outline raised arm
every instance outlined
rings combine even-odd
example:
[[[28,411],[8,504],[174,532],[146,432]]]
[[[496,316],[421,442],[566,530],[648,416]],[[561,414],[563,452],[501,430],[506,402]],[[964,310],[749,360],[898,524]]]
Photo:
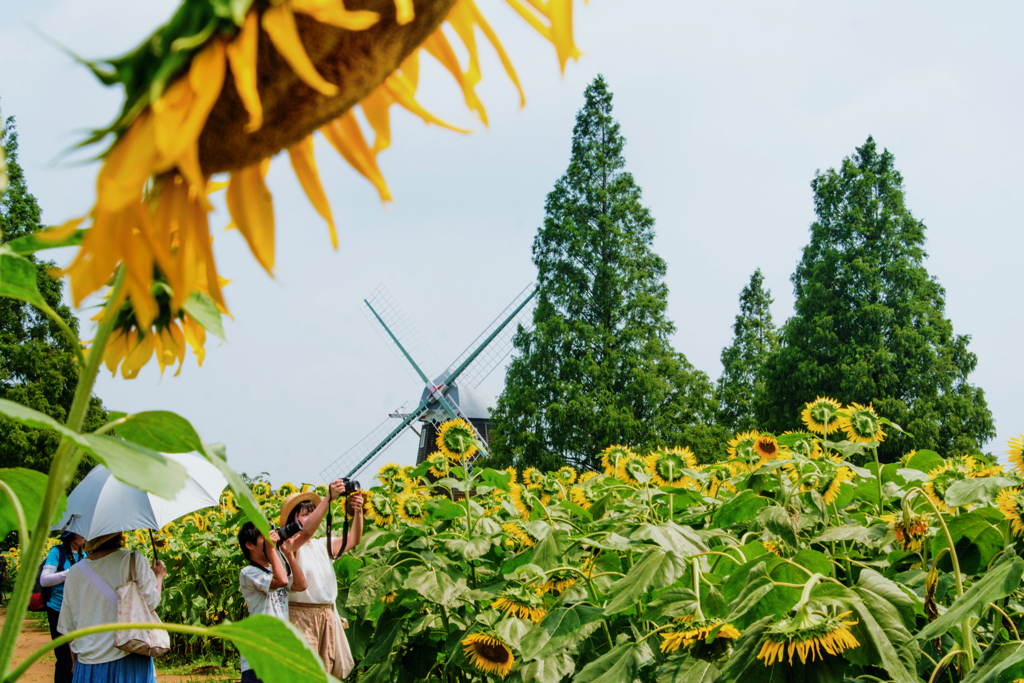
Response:
[[[345,484],[340,479],[331,483],[329,487],[329,496],[321,499],[320,502],[304,523],[303,530],[296,535],[297,539],[294,549],[296,550],[310,540],[315,534],[327,513],[332,499],[336,500],[344,490]]]
[[[280,539],[276,531],[271,531],[270,538],[265,541],[265,552],[271,564],[272,572],[272,580],[270,586],[270,590],[275,590],[288,585],[288,574],[280,556],[276,551],[276,543]]]
[[[291,588],[292,592],[301,592],[307,589],[307,583],[300,563],[295,554],[297,543],[296,537],[293,537],[281,544],[281,549],[292,569],[293,582]]]

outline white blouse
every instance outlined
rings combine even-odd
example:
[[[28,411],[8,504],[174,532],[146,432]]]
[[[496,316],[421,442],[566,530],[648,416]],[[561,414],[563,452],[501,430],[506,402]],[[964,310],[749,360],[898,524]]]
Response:
[[[307,586],[306,591],[289,593],[289,602],[296,603],[326,604],[335,605],[338,596],[337,579],[333,565],[328,552],[326,538],[314,538],[299,548],[296,554],[296,558],[306,578]]]

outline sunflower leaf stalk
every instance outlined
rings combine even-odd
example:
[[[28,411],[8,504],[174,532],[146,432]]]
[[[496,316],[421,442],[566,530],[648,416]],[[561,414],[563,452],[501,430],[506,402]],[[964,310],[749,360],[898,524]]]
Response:
[[[27,548],[24,554],[23,565],[28,566],[42,559],[51,524],[61,496],[69,483],[77,450],[66,437],[61,442],[52,459],[47,482],[35,527],[29,535]],[[102,311],[97,333],[89,349],[85,364],[81,367],[72,403],[65,425],[75,431],[80,431],[92,396],[92,391],[106,347],[115,323],[115,316],[111,304],[117,300],[124,281],[124,267],[118,270],[111,293]],[[7,607],[7,614],[0,636],[0,672],[8,672],[16,644],[28,608],[35,577],[32,572],[24,571],[19,573],[12,596]]]

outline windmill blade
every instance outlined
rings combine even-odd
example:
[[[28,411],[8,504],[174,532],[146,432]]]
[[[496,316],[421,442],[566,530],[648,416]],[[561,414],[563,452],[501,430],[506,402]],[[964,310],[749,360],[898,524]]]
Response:
[[[467,361],[491,335],[498,331],[494,338],[481,349],[479,353],[459,375],[458,381],[467,383],[476,388],[497,368],[513,349],[513,339],[519,324],[528,329],[531,325],[530,310],[525,304],[536,294],[535,284],[529,283],[514,299],[460,355],[451,366],[457,368]],[[513,312],[517,313],[509,319]]]
[[[358,442],[347,450],[330,465],[321,472],[321,476],[326,483],[342,477],[352,478],[378,454],[390,446],[411,423],[427,412],[427,404],[425,400],[413,411],[405,416],[401,423],[395,428],[393,418],[389,417]]]
[[[441,368],[442,364],[438,355],[407,316],[395,298],[383,284],[379,284],[365,301],[369,304],[394,336],[410,357],[418,359],[421,367],[432,368]],[[402,350],[395,345],[372,314],[366,307],[362,307],[364,315],[375,331],[412,379],[418,382],[422,381],[418,374],[410,371],[409,363],[403,356]]]

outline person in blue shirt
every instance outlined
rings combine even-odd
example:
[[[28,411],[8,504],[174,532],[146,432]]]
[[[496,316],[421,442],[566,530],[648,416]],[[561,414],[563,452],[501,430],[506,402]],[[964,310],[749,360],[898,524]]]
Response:
[[[61,536],[61,543],[50,549],[41,572],[39,582],[41,587],[50,589],[50,597],[47,603],[47,614],[52,640],[62,635],[56,630],[63,599],[63,585],[71,566],[85,558],[85,554],[82,550],[84,542],[83,536],[70,532],[64,532]],[[71,683],[73,676],[73,662],[69,644],[54,649],[56,660],[54,678],[54,683]]]

